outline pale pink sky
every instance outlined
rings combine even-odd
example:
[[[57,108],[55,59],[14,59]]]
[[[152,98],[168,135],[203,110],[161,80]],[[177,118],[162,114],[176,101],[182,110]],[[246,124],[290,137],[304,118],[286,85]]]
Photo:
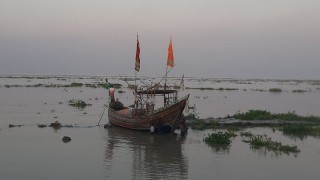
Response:
[[[149,75],[156,76],[164,73],[169,38],[172,34],[175,58],[177,65],[172,74],[180,77],[183,73],[187,76],[212,77],[265,78],[279,78],[320,79],[320,0],[0,0],[0,74],[72,74],[101,75],[134,74],[134,63],[136,40],[136,33],[139,32],[141,51],[141,75]]]

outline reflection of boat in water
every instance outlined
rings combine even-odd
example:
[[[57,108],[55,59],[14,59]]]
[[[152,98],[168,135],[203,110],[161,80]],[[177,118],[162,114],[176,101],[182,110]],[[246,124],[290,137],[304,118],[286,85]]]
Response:
[[[106,173],[114,179],[114,176],[127,179],[145,179],[186,179],[187,177],[188,167],[187,162],[182,153],[182,145],[185,137],[181,136],[176,136],[171,134],[151,136],[145,133],[137,131],[130,131],[120,128],[114,127],[107,130],[107,144],[105,152]],[[116,174],[116,172],[121,174]]]
[[[180,129],[182,133],[186,133],[186,128],[184,120],[182,118],[182,114],[185,107],[189,98],[189,94],[179,99],[178,94],[179,90],[171,88],[167,85],[167,78],[168,70],[166,70],[166,74],[160,81],[160,82],[154,85],[143,86],[137,87],[139,86],[135,83],[133,90],[134,92],[134,104],[130,107],[123,107],[122,103],[116,101],[109,103],[108,117],[111,124],[125,128],[136,130],[145,130],[167,132],[172,132],[176,129]],[[167,67],[173,67],[173,58],[172,41],[170,40],[168,55]],[[139,71],[140,67],[140,56],[139,58],[140,51],[139,42],[137,39],[136,71]],[[164,104],[160,108],[155,109],[155,100],[156,96],[162,96]],[[159,85],[162,79],[165,79],[164,85]]]

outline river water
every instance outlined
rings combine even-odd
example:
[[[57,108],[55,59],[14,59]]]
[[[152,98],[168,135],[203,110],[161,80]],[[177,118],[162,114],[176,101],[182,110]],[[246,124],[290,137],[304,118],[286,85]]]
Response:
[[[160,179],[298,179],[319,179],[320,141],[319,137],[294,138],[283,135],[281,131],[268,128],[250,128],[245,130],[256,134],[266,134],[274,140],[290,145],[296,145],[301,152],[296,154],[277,154],[272,151],[252,149],[237,132],[238,136],[232,139],[231,147],[225,148],[208,146],[202,139],[214,130],[208,130],[202,131],[189,129],[187,136],[169,134],[163,135],[151,135],[145,132],[138,132],[115,127],[108,129],[96,125],[101,116],[106,98],[106,93],[104,89],[83,87],[77,88],[12,87],[8,88],[4,85],[21,85],[42,83],[51,84],[69,84],[73,82],[102,82],[100,77],[58,77],[42,79],[32,78],[2,78],[0,80],[0,179],[31,179]],[[238,90],[226,91],[187,89],[180,94],[190,93],[190,106],[195,105],[195,112],[201,117],[221,117],[241,111],[252,109],[264,109],[274,112],[281,112],[294,111],[301,115],[320,115],[320,91],[318,82],[310,81],[241,80],[193,79],[185,79],[185,87],[237,88]],[[49,127],[43,128],[38,128],[37,124],[48,124],[57,120],[63,124],[71,124],[74,128],[66,128],[54,129]],[[82,109],[78,109],[67,104],[70,99],[82,99],[93,105]],[[124,93],[117,93],[117,97],[126,105],[131,103],[132,94],[129,89],[123,87]],[[283,92],[277,93],[268,92],[269,88],[281,88]],[[68,143],[62,143],[62,136],[69,136],[72,140]],[[302,93],[292,93],[298,88],[307,91]],[[104,114],[101,125],[107,123],[107,116]],[[110,78],[111,82],[122,82],[116,78]],[[9,128],[9,124],[24,126]],[[180,79],[176,79],[174,83],[179,83]],[[256,91],[261,89],[266,91]]]

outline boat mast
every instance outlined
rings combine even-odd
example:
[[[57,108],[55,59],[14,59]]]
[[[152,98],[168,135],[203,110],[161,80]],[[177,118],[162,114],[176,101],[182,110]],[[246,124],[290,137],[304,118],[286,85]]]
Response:
[[[168,55],[166,68],[165,81],[164,88],[166,91],[167,87],[166,82],[167,82],[168,66],[171,67],[170,71],[173,68],[174,64],[173,48],[172,41],[172,37],[171,35],[170,39],[168,51]],[[164,105],[167,105],[167,98],[165,94],[164,95]]]
[[[137,92],[136,94],[137,90],[138,90],[136,81],[137,77],[137,72],[139,72],[140,68],[140,46],[138,36],[138,32],[137,35],[137,44],[136,51],[135,66],[135,81],[134,90],[135,88],[134,94],[135,98],[133,99],[135,99],[134,106],[137,107],[138,107],[137,96]]]
[[[164,88],[166,91],[166,86],[167,78],[168,70],[168,66],[166,64],[166,70],[165,79]]]

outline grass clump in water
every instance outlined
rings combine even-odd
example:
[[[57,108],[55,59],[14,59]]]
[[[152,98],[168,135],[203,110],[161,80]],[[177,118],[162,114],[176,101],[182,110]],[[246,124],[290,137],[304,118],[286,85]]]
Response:
[[[18,127],[22,127],[24,125],[19,125],[9,124],[9,128]]]
[[[294,121],[298,121],[304,119],[304,117],[299,116],[296,114],[294,113],[296,112],[290,112],[286,113],[274,114],[275,118],[282,120],[285,120],[290,121],[290,120]]]
[[[67,88],[72,87],[82,87],[83,85],[83,83],[72,82],[71,84],[63,85],[55,84],[45,85],[45,87],[63,87]]]
[[[274,115],[271,113],[267,111],[263,110],[249,110],[248,112],[242,113],[239,112],[234,115],[233,118],[244,120],[269,120],[274,119]]]
[[[185,89],[189,89],[200,90],[216,90],[214,88],[208,87],[193,87],[195,88],[190,87],[186,87]]]
[[[270,91],[269,92],[279,93],[282,92],[282,89],[278,88],[272,88],[268,90]]]
[[[71,100],[70,99],[68,103],[71,107],[72,106],[79,108],[85,108],[87,106],[91,106],[91,104],[89,104],[82,100],[78,100],[72,99]]]
[[[281,129],[279,130],[282,130],[283,134],[294,137],[300,137],[298,138],[302,139],[309,135],[312,136],[320,136],[320,127],[314,127],[309,125],[299,124],[295,124],[293,125],[289,125],[285,126]]]
[[[226,91],[234,91],[239,89],[237,88],[221,88],[223,87],[218,88],[206,87],[193,87],[195,88],[190,87],[186,87],[186,89],[202,90],[211,90]]]
[[[204,121],[200,121],[197,123],[192,123],[191,127],[193,128],[191,129],[198,130],[203,130],[207,128],[205,122]]]
[[[226,91],[235,91],[239,89],[237,88],[217,88],[219,89],[215,89],[213,90]]]
[[[253,91],[257,91],[262,92],[267,91],[263,89],[250,89]]]
[[[207,144],[212,145],[230,145],[232,141],[231,142],[231,138],[236,136],[237,135],[232,132],[228,132],[230,131],[223,132],[219,131],[220,132],[216,132],[209,135],[202,140]]]
[[[240,132],[240,136],[243,137],[252,137],[253,135],[251,132],[247,131],[243,132]]]
[[[38,128],[44,128],[48,126],[45,124],[38,124]]]
[[[303,121],[307,122],[320,123],[320,117],[312,116],[301,116],[297,115],[293,110],[293,112],[283,113],[278,113],[278,114],[263,110],[249,110],[248,112],[242,113],[239,112],[232,116],[231,117],[236,119],[245,120],[273,120],[278,119],[276,120],[291,121]]]
[[[293,93],[301,93],[308,92],[306,90],[302,90],[298,89],[299,90],[292,90]]]
[[[295,146],[284,145],[280,142],[274,141],[269,137],[268,137],[265,135],[254,135],[250,137],[250,140],[243,142],[246,142],[250,144],[251,148],[256,149],[265,149],[265,150],[274,152],[277,154],[285,153],[286,154],[294,153],[298,153],[301,151]]]
[[[83,85],[83,83],[79,83],[73,82],[68,86],[71,87],[82,87]]]
[[[51,127],[56,130],[60,129],[62,126],[62,124],[58,121],[54,121],[56,122],[50,123],[49,127]]]

